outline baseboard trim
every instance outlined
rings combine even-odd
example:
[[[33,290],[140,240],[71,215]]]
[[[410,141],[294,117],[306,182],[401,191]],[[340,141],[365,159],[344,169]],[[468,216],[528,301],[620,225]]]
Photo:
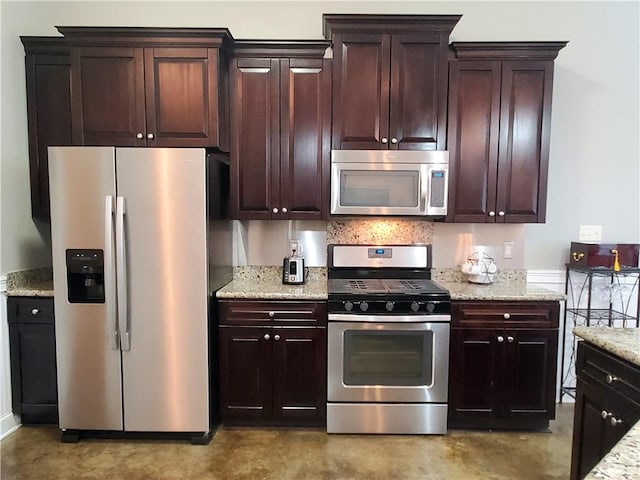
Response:
[[[0,440],[3,439],[18,429],[21,425],[19,416],[13,415],[13,413],[9,413],[0,419]]]
[[[565,280],[565,270],[527,270],[527,283],[546,284],[564,284]]]

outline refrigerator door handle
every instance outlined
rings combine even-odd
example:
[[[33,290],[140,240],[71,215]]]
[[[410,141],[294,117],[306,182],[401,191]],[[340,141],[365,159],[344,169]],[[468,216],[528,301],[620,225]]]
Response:
[[[104,256],[105,294],[106,312],[110,333],[110,345],[112,350],[117,350],[120,348],[118,324],[117,323],[116,298],[116,284],[114,258],[114,235],[113,226],[114,198],[110,195],[105,196],[105,247]]]
[[[126,259],[126,247],[124,225],[125,205],[125,197],[118,196],[116,199],[116,246],[117,268],[118,302],[118,320],[121,339],[121,349],[124,351],[130,351],[130,345],[128,307],[128,293],[127,282]]]

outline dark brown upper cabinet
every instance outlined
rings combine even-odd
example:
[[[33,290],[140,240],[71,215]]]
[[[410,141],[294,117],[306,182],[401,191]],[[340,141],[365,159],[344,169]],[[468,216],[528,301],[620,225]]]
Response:
[[[32,217],[49,221],[50,215],[48,172],[48,146],[72,145],[71,82],[71,72],[69,50],[62,37],[22,37],[21,39],[25,50],[25,67],[26,79],[30,176]]]
[[[567,42],[455,42],[451,44],[456,58],[450,62],[447,148],[450,153],[450,183],[447,221],[463,223],[545,223],[553,74],[553,61]]]
[[[328,212],[331,105],[331,61],[322,57],[330,43],[326,41],[275,41],[271,42],[247,41],[236,41],[230,66],[231,92],[231,216],[238,219],[300,219],[317,220],[327,218]]]
[[[228,29],[185,28],[162,28],[58,27],[70,46],[72,79],[73,140],[75,144],[94,145],[175,147],[215,147],[228,152],[228,82],[225,52],[232,38]]]
[[[388,149],[433,150],[445,148],[446,134],[447,73],[449,35],[461,16],[456,15],[372,15],[323,14],[325,38],[332,39],[334,63],[332,149]]]

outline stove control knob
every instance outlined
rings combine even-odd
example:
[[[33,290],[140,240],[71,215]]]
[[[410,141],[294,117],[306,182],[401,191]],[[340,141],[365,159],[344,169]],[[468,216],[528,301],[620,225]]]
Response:
[[[411,303],[410,307],[413,312],[417,312],[419,310],[419,306],[418,302],[415,302],[415,301]]]
[[[360,304],[360,310],[364,312],[366,312],[368,309],[368,303],[366,301],[362,301]]]
[[[428,302],[426,305],[426,310],[430,313],[432,313],[435,309],[435,303],[431,302]]]
[[[394,302],[390,301],[387,301],[385,306],[386,310],[390,312],[393,311],[395,305]]]
[[[351,301],[348,301],[344,302],[344,307],[346,311],[351,311],[353,308],[353,303]]]

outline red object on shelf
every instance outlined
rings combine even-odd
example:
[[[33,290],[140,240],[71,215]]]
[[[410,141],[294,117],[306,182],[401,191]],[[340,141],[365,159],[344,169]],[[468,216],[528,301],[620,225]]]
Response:
[[[613,269],[616,257],[615,250],[617,250],[618,260],[621,269],[628,268],[637,268],[639,265],[639,260],[640,244],[601,244],[573,242],[571,244],[569,263],[574,266],[579,266],[587,268],[602,268]]]

